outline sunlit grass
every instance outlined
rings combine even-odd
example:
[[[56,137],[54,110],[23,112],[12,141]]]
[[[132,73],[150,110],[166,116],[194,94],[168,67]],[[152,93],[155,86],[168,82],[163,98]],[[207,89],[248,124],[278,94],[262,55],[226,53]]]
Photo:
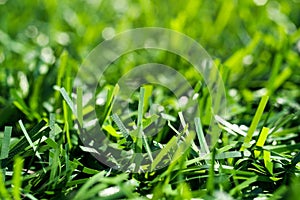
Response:
[[[297,0],[283,1],[232,1],[170,1],[125,0],[111,1],[106,0],[72,1],[0,1],[0,182],[0,199],[150,199],[216,199],[220,198],[233,199],[296,199],[299,187],[300,161],[299,119],[300,113],[300,28],[300,4]],[[111,64],[95,91],[95,98],[89,98],[84,87],[73,88],[73,81],[82,62],[95,46],[121,32],[129,29],[149,26],[170,28],[190,36],[202,45],[212,57],[223,79],[226,95],[226,114],[217,117],[212,111],[212,98],[201,74],[197,73],[187,60],[164,50],[141,49],[121,56]],[[120,77],[135,67],[147,63],[160,63],[174,68],[187,79],[194,91],[181,91],[187,103],[197,103],[199,110],[195,119],[186,119],[176,98],[167,88],[153,84],[144,85],[132,93],[129,99],[122,99],[128,106],[122,111],[113,109],[121,89],[118,83]],[[106,138],[119,148],[127,151],[144,153],[151,164],[143,164],[141,157],[133,156],[130,168],[137,173],[118,171],[123,163],[112,156],[110,161],[115,164],[115,169],[100,162],[92,154],[97,154],[97,146],[86,146],[79,134],[89,133],[94,112]],[[221,133],[218,139],[211,137],[215,130],[210,128],[210,121],[214,118]],[[173,160],[163,168],[159,168],[161,164]],[[221,94],[217,99],[223,109]],[[150,153],[154,151],[160,151],[154,156]],[[96,102],[95,109],[90,105]],[[211,140],[217,140],[213,146]],[[190,127],[196,128],[191,132]]]

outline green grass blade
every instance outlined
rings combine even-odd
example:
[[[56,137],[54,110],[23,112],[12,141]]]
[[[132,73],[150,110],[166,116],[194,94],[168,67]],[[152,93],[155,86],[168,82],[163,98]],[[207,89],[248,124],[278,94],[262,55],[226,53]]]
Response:
[[[5,186],[5,181],[4,183],[5,176],[4,178],[3,173],[1,169],[0,172],[0,197],[1,199],[10,200],[11,198],[11,197]]]
[[[154,159],[151,165],[151,167],[150,171],[153,171],[158,164],[162,161],[163,157],[168,155],[168,153],[171,149],[172,147],[173,149],[174,145],[176,145],[178,138],[174,136],[171,139],[166,145],[159,153]]]
[[[51,113],[50,115],[49,128],[50,126],[49,138],[54,141],[55,139],[55,114]],[[50,153],[49,155],[49,166],[53,165],[52,164],[52,158]],[[51,154],[52,153],[54,152],[53,149],[50,149]]]
[[[58,173],[58,169],[61,168],[60,159],[60,151],[59,147],[56,147],[54,150],[52,159],[53,161],[51,167],[50,176],[50,180],[54,185],[55,186],[57,181],[54,180],[58,177],[59,177],[57,173]]]
[[[15,200],[21,200],[21,193],[20,189],[22,185],[22,175],[23,163],[23,159],[20,157],[16,157],[15,159],[13,173],[12,184],[15,186],[12,189],[12,195]]]
[[[55,140],[55,122],[56,118],[55,114],[51,113],[50,116],[49,125],[50,129],[49,136],[50,139]]]
[[[4,137],[2,141],[2,146],[1,151],[0,160],[3,159],[7,158],[9,154],[9,148],[11,136],[12,131],[12,127],[5,127],[4,133]]]
[[[74,105],[66,90],[64,90],[66,89],[62,87],[61,89],[60,87],[60,92],[64,99],[67,104],[71,110],[73,114],[73,115],[77,116],[76,111],[75,113]]]
[[[42,159],[38,151],[37,150],[36,146],[34,145],[29,135],[26,130],[22,121],[20,120],[19,119],[19,124],[23,133],[24,133],[25,137],[29,144],[31,146],[35,153],[37,157],[40,161],[42,163],[43,163]],[[46,169],[43,167],[44,172],[46,172]]]
[[[229,194],[232,196],[236,194],[236,193],[241,191],[243,189],[247,187],[251,184],[257,181],[258,176],[254,176],[250,178],[241,183],[234,188],[230,190]]]
[[[248,148],[250,147],[250,142],[252,138],[253,134],[255,131],[262,116],[264,110],[268,101],[269,97],[270,96],[264,95],[266,96],[263,96],[260,102],[257,110],[251,124],[249,129],[247,133],[247,135],[244,140],[244,142],[241,148],[241,151],[243,151]]]
[[[268,135],[270,129],[265,127],[264,126],[260,134],[256,144],[257,147],[263,147]],[[260,151],[255,150],[254,152],[255,154],[256,159],[260,154]]]
[[[68,145],[69,143],[70,148],[72,148],[72,144],[70,135],[71,121],[72,121],[71,117],[71,113],[70,113],[66,104],[66,102],[63,102],[63,111],[65,124],[64,129],[66,134],[67,140]]]
[[[119,93],[120,87],[117,83],[111,92],[111,90],[110,88],[107,92],[107,97],[106,97],[107,99],[102,118],[104,119],[100,120],[100,123],[102,123],[106,120],[107,120],[110,115],[110,113],[111,113],[114,102],[115,96]]]
[[[142,145],[144,146],[149,157],[152,163],[153,161],[153,159],[150,147],[149,146],[147,139],[143,131],[143,121],[144,105],[145,93],[145,89],[146,88],[142,87],[140,89],[140,95],[138,107],[138,121],[137,119],[138,131],[139,131],[137,139],[137,146],[140,151],[139,153],[141,153],[142,148],[141,144]]]
[[[59,68],[57,75],[57,79],[56,86],[57,84],[58,88],[61,88],[62,86],[62,81],[65,75],[66,67],[67,67],[68,57],[68,53],[67,51],[63,51],[61,55],[60,56],[60,64],[58,70]],[[55,95],[55,98],[56,102],[59,102],[59,93],[58,91]]]
[[[145,90],[142,86],[140,89],[140,95],[138,107],[138,116],[137,123],[138,127],[142,127],[142,123],[144,108],[143,110],[144,104]]]
[[[230,0],[230,1],[223,2],[220,10],[217,17],[214,27],[215,27],[214,34],[220,34],[226,26],[229,21],[231,15],[232,15],[234,7],[234,1]]]
[[[129,133],[125,126],[117,114],[113,114],[112,117],[113,120],[116,124],[121,132],[126,139],[129,135]]]
[[[72,126],[72,114],[77,117],[77,111],[76,113],[75,108],[73,103],[64,87],[60,88],[60,92],[63,97],[65,101],[63,103],[63,110],[65,123],[65,127],[64,128],[66,133],[67,141],[70,147],[71,148],[72,148],[72,144],[70,134],[70,126]],[[70,108],[72,113],[69,112],[68,108],[69,106],[69,110]],[[67,104],[68,106],[67,108]]]
[[[22,132],[23,130],[24,135],[27,140],[29,144],[36,153],[36,155],[41,161],[41,157],[39,153],[36,148],[36,147],[33,143],[28,133],[27,132],[23,123],[20,119],[19,121],[19,124],[21,128]]]
[[[86,196],[87,193],[88,195],[89,188],[93,186],[94,184],[98,182],[104,177],[105,173],[105,171],[101,171],[101,172],[97,174],[92,177],[87,181],[85,183],[79,190],[74,198],[74,200],[82,200],[87,199]]]
[[[271,153],[268,151],[264,150],[263,152],[264,164],[267,169],[271,175],[272,173],[273,175],[273,164],[271,160]]]
[[[188,129],[188,125],[187,125],[183,116],[183,113],[181,112],[179,112],[178,115],[182,126],[184,127],[186,135],[188,136],[190,134]],[[192,148],[194,151],[199,153],[200,151],[200,150],[196,145],[194,142],[194,141],[191,142]],[[172,124],[168,123],[169,126],[174,130],[176,130],[175,132],[176,132],[178,131],[174,128],[171,126],[170,125]],[[179,133],[178,135],[180,135]]]
[[[149,101],[152,94],[153,88],[153,86],[151,85],[146,85],[142,87],[145,89],[144,100],[143,109],[145,113],[146,109],[147,111],[150,103],[150,101]]]
[[[143,138],[143,126],[142,122],[143,116],[143,111],[144,93],[144,89],[142,86],[140,89],[140,94],[138,106],[137,126],[138,134],[136,138],[135,148],[137,153],[141,153],[142,152]]]
[[[82,99],[83,93],[82,88],[78,87],[80,88],[77,88],[77,118],[80,126],[82,127],[83,125],[83,106],[82,108],[83,104]]]
[[[203,132],[200,117],[199,119],[198,117],[194,119],[195,123],[196,131],[199,142],[201,149],[202,153],[206,153],[206,154],[210,153],[205,137]]]
[[[24,137],[22,137],[18,143],[14,145],[10,151],[9,152],[8,158],[5,160],[9,161],[16,155],[21,152],[28,146],[28,142],[26,138]],[[44,135],[44,131],[46,132],[47,132],[47,129],[46,129],[43,131],[39,131],[46,125],[46,121],[43,120],[35,126],[29,131],[28,135],[30,135],[34,141],[42,137],[43,133]]]
[[[275,90],[281,86],[293,73],[293,71],[290,67],[286,67],[277,77],[274,83],[274,88],[273,86],[274,90]]]
[[[275,82],[278,75],[278,74],[280,67],[282,64],[283,57],[282,54],[278,54],[280,53],[276,54],[273,65],[271,75],[268,82],[268,95],[272,95],[272,93],[273,93],[275,89],[274,86],[274,82]]]
[[[208,179],[206,185],[207,190],[209,194],[212,194],[214,190],[215,174],[214,168],[215,164],[216,149],[214,148],[212,153],[211,156],[210,166],[208,174]]]

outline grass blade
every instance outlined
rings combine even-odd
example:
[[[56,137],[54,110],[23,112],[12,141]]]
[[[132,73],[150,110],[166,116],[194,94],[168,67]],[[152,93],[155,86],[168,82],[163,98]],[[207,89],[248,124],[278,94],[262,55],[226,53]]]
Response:
[[[163,157],[168,155],[168,153],[175,144],[176,146],[177,141],[177,137],[173,136],[171,139],[166,145],[159,153],[154,159],[151,165],[151,167],[150,171],[153,171],[158,164],[162,161]]]
[[[264,150],[263,152],[264,162],[265,167],[266,167],[270,174],[273,174],[273,164],[271,160],[271,153],[268,151]]]
[[[7,158],[9,153],[9,149],[10,141],[11,137],[12,127],[5,127],[4,133],[4,137],[2,141],[2,146],[1,151],[0,160],[3,159]]]
[[[20,157],[16,157],[14,165],[13,173],[12,184],[15,186],[12,189],[12,195],[15,200],[21,200],[21,193],[20,189],[22,185],[22,175],[23,163],[23,159]]]
[[[74,196],[74,200],[83,200],[88,198],[86,198],[86,194],[87,194],[90,187],[93,186],[93,185],[101,180],[101,178],[103,178],[105,174],[105,171],[101,171],[101,172],[95,175],[87,181],[86,182],[80,189],[77,193],[75,197]]]
[[[202,153],[206,153],[206,154],[210,153],[205,137],[203,132],[201,123],[200,118],[199,119],[198,117],[194,119],[195,123],[196,131],[198,138]]]
[[[255,176],[250,178],[238,185],[234,188],[232,190],[231,189],[229,194],[232,196],[236,194],[238,192],[247,187],[251,184],[255,182],[257,180],[258,176]]]
[[[268,135],[270,129],[269,128],[263,127],[263,128],[260,134],[256,144],[257,147],[263,147]],[[260,155],[260,151],[256,150],[254,152],[256,158]]]
[[[75,110],[74,105],[66,90],[64,89],[66,88],[61,87],[63,88],[59,88],[61,89],[59,90],[65,101],[68,105],[70,109],[71,109],[73,114],[76,116],[76,114]]]
[[[113,120],[116,124],[121,132],[126,139],[129,135],[129,133],[125,126],[122,122],[118,115],[117,114],[113,114],[112,117]]]
[[[82,127],[83,125],[83,110],[82,97],[83,93],[82,88],[78,87],[80,88],[77,88],[77,118],[80,126]]]
[[[255,131],[262,116],[264,110],[268,101],[269,97],[270,96],[264,95],[266,96],[263,96],[260,102],[257,110],[251,124],[249,129],[247,133],[247,135],[244,140],[244,142],[241,148],[241,151],[243,151],[248,148],[250,147],[250,142]]]
[[[65,77],[65,72],[67,67],[68,57],[68,52],[64,50],[60,56],[60,64],[58,70],[59,68],[57,75],[57,80],[56,85],[60,88],[62,86],[62,82],[64,75]],[[59,93],[58,91],[55,95],[55,98],[56,102],[59,102]]]
[[[141,150],[142,150],[142,147],[140,145],[141,142],[144,146],[149,157],[151,161],[152,162],[153,162],[153,158],[151,152],[151,150],[149,146],[145,135],[143,131],[143,119],[144,107],[145,89],[144,87],[141,87],[140,92],[140,96],[138,108],[138,121],[137,121],[139,133],[137,139],[138,148]],[[143,140],[140,140],[141,139]]]
[[[187,127],[188,127],[183,116],[183,113],[181,112],[179,112],[178,115],[180,119],[180,121],[185,130],[186,135],[188,136],[190,134]],[[194,142],[194,141],[191,142],[192,148],[194,151],[199,153],[200,151],[199,149]]]
[[[19,124],[25,136],[25,137],[27,140],[29,144],[33,149],[36,153],[37,157],[41,160],[41,157],[38,151],[35,150],[37,150],[35,145],[33,143],[29,135],[26,130],[22,121],[20,120],[19,119]]]
[[[3,177],[3,173],[0,169],[0,195],[1,199],[3,199],[10,200],[11,198],[10,194],[9,193],[5,187],[5,183],[4,181],[5,177]]]
[[[27,140],[30,146],[31,146],[39,160],[40,160],[41,163],[43,163],[42,159],[38,151],[37,150],[36,146],[34,145],[31,139],[24,126],[22,121],[20,120],[19,119],[19,124],[25,136],[25,137]],[[46,172],[46,169],[43,167],[44,172]]]

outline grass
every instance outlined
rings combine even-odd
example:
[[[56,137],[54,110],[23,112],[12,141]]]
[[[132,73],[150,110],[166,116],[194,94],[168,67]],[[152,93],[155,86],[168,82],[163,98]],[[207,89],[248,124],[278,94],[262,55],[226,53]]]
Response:
[[[300,182],[300,144],[299,135],[300,101],[300,20],[300,4],[298,0],[282,1],[233,1],[171,1],[124,0],[114,1],[103,0],[75,1],[10,1],[0,0],[0,173],[0,199],[219,199],[297,199]],[[170,52],[154,49],[141,49],[124,54],[112,63],[99,81],[94,96],[89,94],[87,89],[82,86],[73,89],[73,82],[82,63],[92,49],[107,38],[132,28],[155,26],[169,28],[184,33],[200,43],[211,56],[222,78],[226,95],[226,114],[218,116],[213,113],[213,109],[222,109],[224,104],[221,94],[216,99],[217,105],[212,105],[212,98],[202,75],[195,71],[188,61]],[[133,92],[130,97],[123,97],[122,89],[118,82],[121,77],[135,67],[147,63],[158,63],[170,66],[186,78],[192,90],[179,86],[175,92],[183,98],[177,98],[168,88],[155,84],[145,84]],[[193,119],[186,118],[184,110],[195,104],[199,108]],[[94,135],[94,124],[101,126],[102,134]],[[107,164],[97,161],[102,156],[110,158]],[[209,125],[214,118],[217,125],[214,130]],[[120,150],[117,155],[110,152],[114,148]],[[146,79],[160,78],[149,74]],[[217,138],[213,137],[218,130],[221,135]],[[216,76],[215,71],[210,76]]]

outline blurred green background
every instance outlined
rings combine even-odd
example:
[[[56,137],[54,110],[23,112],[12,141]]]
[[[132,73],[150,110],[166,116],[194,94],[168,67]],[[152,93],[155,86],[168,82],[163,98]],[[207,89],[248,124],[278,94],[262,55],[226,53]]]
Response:
[[[206,0],[193,1],[119,0],[112,1],[104,0],[70,1],[42,1],[0,0],[0,89],[1,93],[0,102],[0,108],[14,109],[14,105],[8,108],[16,98],[24,99],[25,103],[23,113],[35,111],[40,113],[44,110],[42,102],[51,100],[54,85],[65,86],[61,79],[66,77],[57,77],[63,50],[67,55],[67,64],[70,69],[69,75],[73,77],[85,56],[102,41],[116,34],[129,29],[141,27],[164,27],[181,32],[193,38],[202,45],[217,63],[222,65],[227,71],[223,78],[227,88],[237,89],[244,102],[250,102],[256,96],[249,91],[265,88],[275,90],[283,86],[286,80],[292,80],[286,84],[284,88],[297,88],[300,82],[299,68],[300,34],[300,2],[296,0],[283,1],[247,0],[210,1]],[[0,121],[0,125],[8,123],[13,119],[8,114]],[[175,59],[171,58],[162,58],[166,65]],[[177,67],[185,72],[187,66],[183,64]],[[272,80],[280,73],[280,79]],[[140,61],[136,61],[131,63],[132,67]],[[292,97],[300,95],[294,91]],[[4,109],[2,113],[11,113]],[[36,118],[40,117],[36,113]]]

